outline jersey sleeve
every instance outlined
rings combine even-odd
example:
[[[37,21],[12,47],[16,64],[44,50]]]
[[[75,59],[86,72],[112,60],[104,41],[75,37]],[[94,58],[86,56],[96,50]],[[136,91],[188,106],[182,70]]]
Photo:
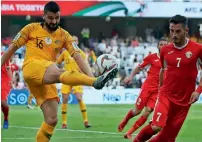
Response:
[[[73,39],[71,35],[66,31],[65,32],[65,45],[64,45],[66,49],[70,54],[71,56],[75,54],[75,53],[79,53],[79,48],[77,44]]]
[[[30,32],[34,25],[32,24],[28,24],[28,25],[22,28],[15,37],[12,42],[15,46],[19,48],[26,44],[27,40],[28,42]]]
[[[144,58],[142,63],[140,64],[139,65],[140,68],[142,69],[148,65],[151,64],[151,55],[148,55],[148,56]]]
[[[64,50],[63,53],[61,53],[59,57],[57,59],[57,63],[60,64],[64,61]]]

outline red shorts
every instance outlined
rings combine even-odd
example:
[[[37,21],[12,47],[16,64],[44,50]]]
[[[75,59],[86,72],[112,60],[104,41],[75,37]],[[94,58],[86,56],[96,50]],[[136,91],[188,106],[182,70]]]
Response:
[[[7,82],[2,82],[1,85],[1,100],[3,100],[7,101],[7,98],[9,94],[11,88],[10,87],[9,83]]]
[[[155,106],[154,112],[152,120],[152,125],[158,126],[163,128],[161,132],[155,137],[151,140],[148,142],[175,142],[175,138],[176,138],[185,120],[189,110],[190,106],[191,105],[185,106],[181,106],[173,103],[167,98],[165,93],[161,91],[160,90],[156,105]]]
[[[141,110],[145,107],[150,107],[148,108],[154,109],[155,104],[157,99],[158,93],[157,91],[151,91],[148,89],[142,89],[138,98],[137,99],[136,104],[136,108],[140,110]]]

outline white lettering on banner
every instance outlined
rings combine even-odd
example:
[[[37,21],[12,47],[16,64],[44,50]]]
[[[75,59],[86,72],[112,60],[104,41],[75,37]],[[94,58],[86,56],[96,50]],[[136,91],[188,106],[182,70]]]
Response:
[[[84,92],[83,99],[86,104],[132,104],[136,103],[136,101],[139,95],[141,89],[121,89],[103,90],[85,89],[84,88]],[[202,103],[202,97],[201,95],[199,99],[196,103]]]
[[[1,7],[1,11],[15,11],[15,9],[13,5],[14,4],[2,4]]]
[[[17,102],[15,98],[16,96],[16,94],[12,93],[11,92],[10,97],[9,103],[13,105],[13,104],[17,104],[15,103]]]
[[[84,89],[84,94],[83,98],[86,104],[134,104],[136,101],[138,97],[140,90],[141,89],[117,89],[107,90],[109,89],[103,90],[98,90]]]
[[[195,13],[202,12],[202,8],[191,7],[189,8],[185,8],[185,12]]]
[[[44,5],[39,5],[25,4],[16,4],[15,6],[17,11],[43,11]]]

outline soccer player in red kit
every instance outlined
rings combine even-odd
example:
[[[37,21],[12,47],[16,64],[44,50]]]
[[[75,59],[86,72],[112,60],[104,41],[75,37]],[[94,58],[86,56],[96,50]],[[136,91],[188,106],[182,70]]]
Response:
[[[170,35],[173,42],[161,48],[160,58],[162,66],[160,74],[160,88],[158,97],[156,105],[155,104],[154,114],[152,119],[152,123],[144,127],[139,133],[136,137],[133,142],[144,142],[148,140],[151,142],[174,142],[179,132],[188,113],[191,104],[197,101],[202,91],[202,78],[198,87],[195,91],[197,74],[198,73],[197,66],[197,61],[201,64],[202,58],[202,45],[201,45],[186,38],[188,32],[187,21],[186,17],[180,15],[176,15],[170,19]],[[150,140],[149,140],[154,134],[158,134]]]
[[[130,110],[124,118],[119,125],[118,130],[121,131],[122,131],[129,120],[134,117],[138,115],[142,112],[142,111],[145,106],[145,110],[141,117],[136,121],[132,127],[124,136],[126,138],[130,139],[132,138],[131,134],[146,122],[147,119],[152,112],[154,108],[157,98],[158,93],[159,81],[159,73],[161,68],[160,57],[159,53],[155,53],[148,55],[145,59],[144,57],[143,63],[142,63],[137,67],[136,67],[130,76],[126,78],[124,82],[127,84],[131,82],[132,81],[134,76],[140,72],[140,71],[146,67],[150,66],[150,69],[149,69],[147,78],[143,84],[141,88],[141,92],[136,102],[135,107],[135,108]],[[159,52],[160,52],[162,46],[168,44],[167,40],[162,38],[159,42],[157,47],[158,47]]]
[[[7,97],[9,94],[11,88],[11,84],[12,74],[11,69],[8,61],[3,67],[2,65],[1,72],[1,105],[2,111],[4,115],[4,122],[3,127],[4,129],[8,129],[8,119],[9,111],[9,107],[7,103]],[[1,55],[3,55],[3,52],[1,52]]]

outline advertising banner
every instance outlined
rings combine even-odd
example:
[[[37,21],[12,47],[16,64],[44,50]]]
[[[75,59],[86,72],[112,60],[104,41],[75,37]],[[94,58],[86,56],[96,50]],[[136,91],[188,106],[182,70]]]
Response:
[[[11,90],[10,95],[8,97],[8,104],[11,105],[27,105],[27,101],[29,96],[29,91],[27,89],[23,89],[19,90],[15,89],[17,90]],[[68,103],[71,104],[76,104],[78,103],[76,98],[75,95],[71,94],[70,94],[68,99]],[[60,103],[62,103],[62,96],[60,92],[58,90],[59,94],[58,94],[60,98]],[[36,100],[34,98],[32,101],[33,106],[34,105],[36,104]]]
[[[86,104],[134,104],[136,101],[138,97],[141,90],[142,89],[106,89],[102,90],[88,89],[84,89],[84,92],[83,99]],[[29,97],[29,92],[27,89],[24,89],[20,90],[13,90],[11,91],[9,96],[8,97],[8,104],[11,105],[27,105],[28,95]],[[76,97],[72,94],[70,94],[68,101],[69,104],[78,104]],[[201,95],[197,103],[202,103],[202,95]],[[59,92],[60,102],[61,104],[62,102],[62,96]],[[32,102],[34,104],[36,104],[36,102],[34,98]]]
[[[136,17],[171,17],[177,14],[183,15],[189,18],[202,18],[202,3],[200,2],[149,2],[127,1],[129,2],[121,1],[57,1],[61,8],[61,16],[102,16],[123,17],[127,16]],[[2,1],[1,5],[1,9],[2,15],[20,15],[41,16],[43,13],[43,8],[47,1]]]

